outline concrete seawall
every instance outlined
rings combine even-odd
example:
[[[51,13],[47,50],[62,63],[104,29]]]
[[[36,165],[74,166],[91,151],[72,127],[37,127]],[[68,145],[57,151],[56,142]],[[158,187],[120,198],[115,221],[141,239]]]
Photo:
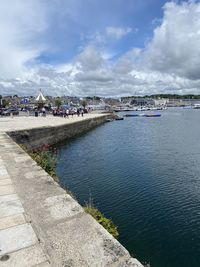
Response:
[[[57,143],[71,138],[88,131],[89,130],[103,123],[108,119],[114,118],[112,114],[106,114],[106,115],[98,117],[90,118],[80,121],[75,121],[72,123],[65,124],[54,127],[55,126],[48,126],[30,129],[23,130],[13,131],[8,132],[9,136],[13,139],[19,144],[23,144],[27,146],[27,148],[35,148],[39,147],[44,144],[48,144],[52,145]]]
[[[134,258],[131,258],[127,250],[100,225],[89,215],[85,213],[82,207],[63,189],[39,166],[13,140],[30,147],[37,147],[45,143],[54,144],[68,138],[86,131],[104,122],[110,115],[103,116],[94,116],[83,120],[67,122],[67,124],[60,120],[55,127],[47,119],[44,124],[44,120],[33,122],[35,119],[27,118],[31,129],[27,129],[24,125],[23,118],[20,126],[19,121],[9,119],[5,120],[5,125],[0,132],[0,267],[7,267],[91,267],[142,267],[141,263]],[[37,127],[40,122],[42,127]],[[14,138],[11,139],[8,134]]]

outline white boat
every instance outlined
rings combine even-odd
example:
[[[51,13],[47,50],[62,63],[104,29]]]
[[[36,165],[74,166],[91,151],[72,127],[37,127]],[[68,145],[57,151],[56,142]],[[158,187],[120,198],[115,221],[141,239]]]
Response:
[[[194,104],[193,110],[194,109],[200,109],[200,104]]]

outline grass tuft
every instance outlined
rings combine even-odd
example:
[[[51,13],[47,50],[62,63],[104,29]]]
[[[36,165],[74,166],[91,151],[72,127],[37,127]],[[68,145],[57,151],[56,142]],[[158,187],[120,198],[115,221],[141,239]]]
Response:
[[[90,203],[86,203],[86,205],[84,207],[85,212],[89,214],[94,218],[95,218],[97,222],[103,226],[113,237],[117,238],[119,235],[119,231],[118,233],[117,227],[112,221],[112,220],[107,218],[95,207]]]

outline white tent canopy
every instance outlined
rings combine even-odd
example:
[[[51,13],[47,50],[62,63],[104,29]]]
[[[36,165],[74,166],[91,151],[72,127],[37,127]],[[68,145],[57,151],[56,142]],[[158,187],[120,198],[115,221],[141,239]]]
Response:
[[[45,102],[46,100],[46,99],[43,95],[40,89],[40,92],[38,96],[36,97],[36,101],[39,102]]]

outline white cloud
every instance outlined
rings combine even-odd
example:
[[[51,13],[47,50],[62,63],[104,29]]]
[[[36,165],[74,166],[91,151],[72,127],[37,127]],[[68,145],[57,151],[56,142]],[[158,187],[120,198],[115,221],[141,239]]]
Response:
[[[119,27],[110,27],[112,26],[106,28],[106,32],[107,36],[114,37],[112,38],[120,39],[129,33],[133,31],[132,30],[130,27],[125,28]]]
[[[77,57],[76,62],[77,60],[76,64],[81,68],[79,69],[86,71],[95,70],[101,67],[103,63],[103,59],[100,52],[93,46],[87,46]]]
[[[164,4],[164,17],[155,28],[152,39],[148,43],[144,49],[134,47],[116,59],[115,51],[109,51],[106,47],[106,39],[111,37],[117,41],[124,36],[133,30],[129,28],[106,27],[106,36],[97,32],[91,35],[85,42],[79,53],[66,63],[55,65],[40,64],[35,62],[34,67],[26,64],[31,61],[34,62],[38,55],[41,55],[42,51],[48,48],[40,40],[48,25],[48,13],[45,6],[41,5],[42,1],[36,0],[27,1],[23,0],[14,5],[11,11],[10,7],[15,1],[8,0],[4,3],[0,2],[0,8],[1,12],[0,21],[0,94],[13,94],[18,93],[22,95],[35,95],[38,89],[42,88],[45,94],[56,95],[94,95],[95,91],[98,95],[107,96],[114,96],[140,94],[165,93],[165,92],[178,93],[200,93],[200,3],[192,1],[179,4],[172,2]],[[114,57],[115,61],[110,59]]]
[[[185,2],[179,5],[173,2],[166,3],[164,7],[164,17],[160,26],[155,29],[153,39],[148,45],[144,55],[146,64],[149,69],[155,70],[167,73],[174,74],[191,79],[200,79],[200,3],[192,2]]]
[[[40,54],[43,49],[42,45],[36,43],[34,37],[40,35],[45,28],[46,27],[44,11],[43,7],[39,0],[31,1],[27,1],[23,0],[19,1],[14,1],[9,0],[5,1],[0,1],[0,61],[0,78],[7,78],[14,77],[22,75],[25,68],[25,65],[28,61],[33,60]]]

